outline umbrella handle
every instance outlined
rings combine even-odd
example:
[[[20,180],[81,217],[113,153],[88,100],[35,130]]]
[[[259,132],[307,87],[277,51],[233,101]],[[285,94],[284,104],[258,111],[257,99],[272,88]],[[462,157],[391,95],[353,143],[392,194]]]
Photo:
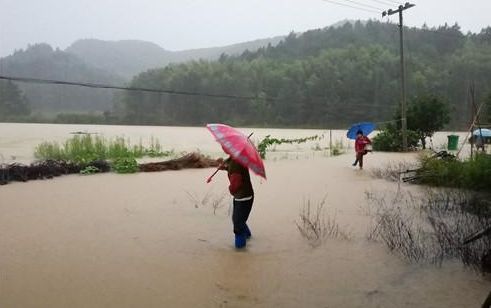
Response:
[[[208,178],[206,181],[206,183],[210,183],[211,182],[213,177],[217,174],[220,169],[218,168],[217,168],[214,173],[210,176]]]
[[[224,165],[224,163],[221,163],[218,167],[214,172],[212,175],[210,175],[206,181],[206,183],[210,183],[211,182],[213,177],[219,172]]]

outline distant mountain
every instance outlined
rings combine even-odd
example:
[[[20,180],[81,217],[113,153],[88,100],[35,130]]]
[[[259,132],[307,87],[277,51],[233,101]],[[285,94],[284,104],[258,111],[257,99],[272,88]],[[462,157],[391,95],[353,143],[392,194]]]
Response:
[[[11,55],[0,59],[0,74],[21,77],[25,77],[121,85],[126,83],[139,74],[153,68],[162,68],[171,63],[178,63],[201,59],[208,60],[218,60],[223,53],[229,56],[239,56],[243,54],[253,54],[261,50],[270,49],[279,45],[285,45],[286,36],[279,36],[270,38],[261,39],[219,47],[204,48],[179,51],[170,51],[150,42],[135,40],[109,41],[94,39],[84,39],[78,40],[64,50],[54,49],[49,45],[45,43],[30,45],[24,50],[18,50]],[[78,87],[17,83],[29,100],[32,111],[46,111],[50,112],[69,111],[98,111],[111,109],[113,100],[113,91],[82,88]],[[354,21],[342,20],[331,27],[342,27],[348,23],[353,25]]]
[[[221,47],[207,48],[182,51],[168,51],[154,43],[136,40],[108,41],[89,39],[78,40],[65,50],[53,49],[50,45],[43,43],[30,45],[24,50],[18,50],[11,55],[0,59],[0,74],[9,76],[110,84],[121,85],[130,80],[134,76],[149,69],[164,67],[168,64],[200,59],[213,60],[217,59],[224,53],[231,55],[239,55],[246,50],[254,51],[269,44],[275,45],[282,40],[282,36],[269,39],[263,39]],[[64,86],[18,83],[19,87],[25,94],[29,101],[33,111],[59,112],[63,111],[80,112],[108,110],[112,108],[113,96],[113,91]]]
[[[134,40],[112,41],[106,41],[94,39],[83,39],[75,42],[66,49],[65,51],[76,56],[92,66],[122,77],[122,78],[129,79],[134,75],[140,72],[151,68],[162,67],[168,64],[174,56],[174,53],[166,50],[155,44],[150,42]]]
[[[101,69],[129,80],[134,76],[149,69],[163,67],[170,63],[176,63],[199,59],[212,60],[217,60],[223,52],[228,55],[238,55],[247,50],[252,52],[269,44],[273,46],[277,45],[284,37],[280,36],[266,39],[262,39],[220,47],[205,48],[180,51],[169,51],[155,44],[150,42],[134,40],[112,41],[107,41],[92,39],[87,39],[79,40],[75,42],[64,51],[68,52],[77,56],[91,66]]]
[[[113,84],[121,84],[125,82],[122,78],[101,69],[93,67],[73,54],[58,49],[54,50],[49,44],[36,44],[30,46],[26,49],[17,51],[13,54],[4,58],[0,59],[0,74],[10,76],[83,82]],[[105,110],[112,108],[112,91],[91,89],[69,86],[45,85],[37,84],[17,83],[29,100],[32,110],[37,111],[82,111]]]

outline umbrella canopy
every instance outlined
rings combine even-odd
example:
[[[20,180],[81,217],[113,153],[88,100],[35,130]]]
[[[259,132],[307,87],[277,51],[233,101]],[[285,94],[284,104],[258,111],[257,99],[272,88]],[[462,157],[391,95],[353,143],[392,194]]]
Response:
[[[256,174],[266,179],[266,175],[263,162],[256,148],[246,135],[232,127],[222,124],[207,124],[207,128],[213,135],[218,143],[220,143],[223,149],[227,154],[231,155],[233,159],[245,167],[251,169]]]
[[[362,122],[354,124],[353,124],[347,132],[347,137],[350,139],[356,139],[356,136],[358,131],[362,131],[364,136],[366,136],[372,132],[375,128],[375,124],[374,124],[370,122]]]
[[[482,133],[482,137],[491,137],[491,131],[490,129],[486,129],[482,128],[484,129],[478,129],[474,130],[473,135],[476,136],[481,136]]]

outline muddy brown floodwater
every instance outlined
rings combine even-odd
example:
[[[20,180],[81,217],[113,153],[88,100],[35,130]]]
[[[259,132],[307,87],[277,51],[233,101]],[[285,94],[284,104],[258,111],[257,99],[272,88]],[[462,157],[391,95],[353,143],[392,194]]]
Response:
[[[51,180],[14,183],[0,187],[0,307],[16,308],[45,307],[359,307],[479,307],[491,288],[490,281],[455,262],[445,262],[442,267],[409,263],[389,253],[382,244],[367,241],[365,237],[369,219],[365,215],[364,191],[395,191],[397,184],[369,177],[368,170],[360,171],[350,167],[354,156],[350,153],[337,157],[311,156],[266,161],[268,181],[253,178],[257,198],[249,221],[253,236],[244,252],[234,250],[225,173],[218,175],[210,185],[204,182],[213,169],[171,171],[128,175],[106,174],[87,176],[72,175]],[[328,239],[315,249],[298,232],[296,224],[304,201],[318,202],[326,197],[326,212],[334,216],[342,228],[352,234],[352,240]],[[414,154],[391,154],[373,153],[366,158],[367,169],[392,161],[413,160]],[[419,190],[417,186],[404,186],[404,189]]]

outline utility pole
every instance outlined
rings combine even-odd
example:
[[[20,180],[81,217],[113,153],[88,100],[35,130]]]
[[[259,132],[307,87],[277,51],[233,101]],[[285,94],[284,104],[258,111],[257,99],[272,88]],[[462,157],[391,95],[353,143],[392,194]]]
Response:
[[[403,11],[404,11],[415,6],[415,4],[411,4],[407,1],[404,5],[400,5],[397,10],[390,9],[386,11],[382,12],[382,17],[389,16],[394,14],[399,13],[399,21],[400,43],[400,58],[401,80],[401,125],[402,139],[403,151],[407,151],[408,147],[407,140],[407,117],[406,113],[407,109],[406,99],[405,68],[404,50],[403,27]]]

